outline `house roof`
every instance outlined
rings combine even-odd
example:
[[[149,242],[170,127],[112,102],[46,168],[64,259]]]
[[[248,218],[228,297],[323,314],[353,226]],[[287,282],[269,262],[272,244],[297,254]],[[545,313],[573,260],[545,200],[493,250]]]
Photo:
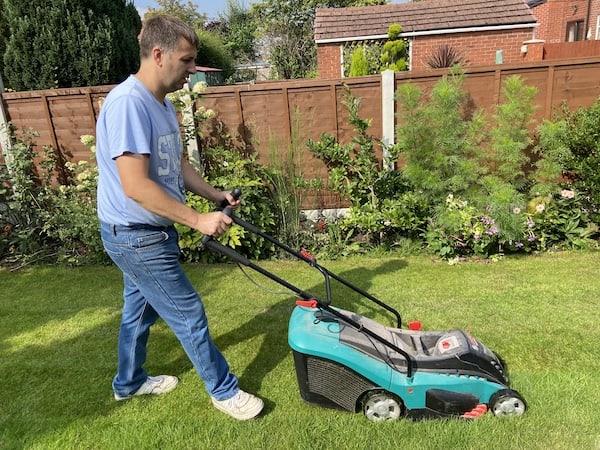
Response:
[[[547,0],[528,0],[527,3],[527,5],[531,8],[533,8],[539,6],[539,5],[547,3]]]
[[[220,72],[223,70],[221,69],[203,66],[198,66],[198,65],[195,67],[197,72]]]
[[[420,2],[399,3],[375,6],[340,8],[317,8],[314,27],[315,41],[319,43],[374,38],[380,39],[386,37],[389,25],[398,22],[402,27],[404,36],[430,34],[444,30],[471,30],[479,28],[490,29],[488,28],[533,27],[538,23],[524,0],[429,0]]]

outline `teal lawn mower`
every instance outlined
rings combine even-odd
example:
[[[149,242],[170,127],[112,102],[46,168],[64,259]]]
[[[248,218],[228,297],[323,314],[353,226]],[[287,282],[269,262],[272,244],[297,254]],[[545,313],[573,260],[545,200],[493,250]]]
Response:
[[[479,340],[463,330],[437,331],[423,331],[419,322],[411,322],[407,328],[402,328],[402,320],[397,310],[323,267],[307,252],[294,250],[231,213],[230,207],[223,210],[234,222],[250,232],[258,234],[286,252],[307,263],[323,275],[325,281],[326,301],[302,290],[252,262],[232,249],[207,236],[202,241],[204,246],[258,272],[293,292],[299,298],[289,320],[288,342],[292,350],[300,394],[303,400],[313,405],[363,413],[367,419],[378,422],[406,417],[412,418],[449,417],[474,419],[490,411],[495,416],[520,416],[526,411],[526,402],[520,394],[509,387],[509,378],[504,361]],[[389,327],[354,312],[331,306],[331,279],[339,282],[384,309],[395,318],[396,326]]]

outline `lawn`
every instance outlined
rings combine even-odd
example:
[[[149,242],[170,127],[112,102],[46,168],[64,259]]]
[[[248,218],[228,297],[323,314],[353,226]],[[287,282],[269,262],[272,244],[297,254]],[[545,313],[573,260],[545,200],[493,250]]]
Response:
[[[397,308],[405,321],[420,320],[425,330],[461,328],[469,331],[502,356],[509,365],[513,386],[528,401],[528,410],[523,417],[499,419],[489,414],[475,421],[453,420],[398,421],[375,424],[358,414],[315,407],[304,403],[299,396],[291,353],[287,343],[287,322],[295,301],[292,296],[277,292],[283,288],[250,271],[255,286],[235,265],[190,265],[185,268],[204,298],[213,336],[246,390],[259,394],[265,401],[265,413],[258,419],[240,423],[213,409],[204,388],[171,331],[160,321],[154,328],[150,340],[147,368],[151,374],[169,373],[181,377],[178,389],[163,397],[145,397],[117,403],[112,398],[111,381],[115,368],[115,353],[121,301],[121,276],[115,267],[37,267],[15,272],[0,269],[0,376],[4,385],[0,392],[0,449],[281,449],[579,449],[600,450],[600,300],[600,252],[568,252],[507,259],[493,264],[470,262],[452,266],[426,257],[365,257],[320,263]],[[322,297],[324,289],[320,273],[301,262],[268,262],[261,265],[301,288]],[[390,326],[392,321],[368,302],[333,283],[334,305],[362,313]]]

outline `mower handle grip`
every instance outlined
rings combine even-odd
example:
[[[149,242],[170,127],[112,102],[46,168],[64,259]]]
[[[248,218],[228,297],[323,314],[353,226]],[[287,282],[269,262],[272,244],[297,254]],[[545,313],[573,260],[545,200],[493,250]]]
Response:
[[[242,193],[240,188],[234,188],[231,192],[232,197],[236,200],[240,198]],[[227,209],[228,206],[230,210],[231,211],[231,209],[228,201],[225,199],[220,203],[219,207],[223,210]],[[229,216],[231,216],[231,212],[229,214],[225,213]]]
[[[233,211],[231,206],[226,199],[220,203],[219,207],[222,213],[232,218],[232,213]],[[232,197],[236,200],[240,198],[242,193],[240,188],[234,188],[231,192]],[[204,235],[201,241],[201,245],[204,246],[213,238],[209,235]]]

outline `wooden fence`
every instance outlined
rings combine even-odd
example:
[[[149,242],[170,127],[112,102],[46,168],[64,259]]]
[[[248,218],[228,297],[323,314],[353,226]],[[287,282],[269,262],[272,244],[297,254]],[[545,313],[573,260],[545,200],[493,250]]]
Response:
[[[215,111],[219,120],[232,136],[245,142],[258,153],[261,161],[268,164],[272,153],[286,153],[292,140],[303,143],[308,139],[318,139],[322,132],[333,134],[342,143],[349,143],[354,135],[345,104],[344,84],[349,87],[354,96],[361,99],[360,116],[372,119],[370,133],[378,138],[384,138],[386,123],[396,125],[401,118],[396,117],[397,107],[385,108],[390,96],[401,83],[411,82],[426,90],[430,89],[446,70],[395,73],[391,89],[385,87],[381,75],[328,80],[310,79],[214,87],[210,87],[199,104]],[[502,83],[508,77],[519,74],[527,84],[537,87],[535,119],[549,118],[564,102],[572,109],[590,106],[600,95],[600,57],[589,58],[552,60],[516,65],[500,65],[467,69],[465,87],[473,106],[490,111],[500,101]],[[89,152],[79,140],[81,135],[95,134],[95,124],[101,101],[113,86],[95,87],[22,92],[7,92],[0,94],[0,117],[11,122],[20,130],[33,129],[40,134],[35,143],[39,146],[49,145],[58,150],[66,159],[76,161],[89,158]],[[303,144],[299,146],[301,171],[306,178],[328,178],[323,163],[314,158]],[[315,207],[334,207],[336,201],[331,195],[313,200]],[[10,151],[5,139],[0,139],[3,153]]]
[[[567,59],[591,57],[600,55],[600,40],[592,39],[591,40],[587,40],[572,42],[546,43],[543,44],[543,59],[546,60],[561,59],[565,58]]]

